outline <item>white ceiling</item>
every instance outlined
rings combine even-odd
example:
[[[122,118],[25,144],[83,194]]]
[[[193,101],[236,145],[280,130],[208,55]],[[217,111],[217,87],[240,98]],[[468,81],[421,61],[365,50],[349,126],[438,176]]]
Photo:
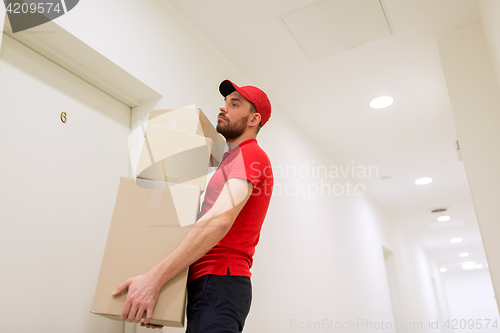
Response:
[[[486,264],[462,162],[457,159],[454,143],[456,136],[448,95],[435,40],[443,35],[480,24],[477,0],[381,0],[393,35],[342,52],[312,60],[306,54],[281,17],[306,7],[326,2],[343,2],[348,16],[350,0],[259,0],[245,1],[223,0],[165,0],[176,10],[210,43],[252,82],[270,95],[273,106],[288,116],[312,140],[339,165],[378,166],[379,177],[364,180],[369,195],[382,206],[394,219],[416,238],[418,243],[443,266],[449,267],[449,271],[459,270],[459,252],[470,252],[469,259]],[[439,229],[432,228],[428,225],[436,220],[426,209],[441,206],[452,206],[451,217],[463,225]],[[368,106],[369,100],[382,95],[391,95],[395,103],[386,109],[374,110]],[[425,186],[414,185],[414,179],[429,175],[435,182]],[[459,244],[450,244],[449,239],[459,236],[465,240]],[[391,176],[383,181],[381,176]],[[367,28],[358,23],[360,29]]]
[[[284,23],[310,59],[316,59],[353,48],[391,35],[391,31],[382,6],[379,0],[329,0],[314,3],[280,16]]]

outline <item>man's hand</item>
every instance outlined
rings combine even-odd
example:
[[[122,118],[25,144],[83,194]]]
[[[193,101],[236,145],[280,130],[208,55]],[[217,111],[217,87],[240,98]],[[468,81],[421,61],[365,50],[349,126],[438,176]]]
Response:
[[[159,295],[160,287],[157,281],[150,272],[145,274],[128,279],[115,290],[111,295],[116,296],[128,289],[128,292],[125,304],[122,312],[121,319],[139,323],[142,319],[144,312],[147,312],[144,324],[149,326],[153,315],[153,310]]]

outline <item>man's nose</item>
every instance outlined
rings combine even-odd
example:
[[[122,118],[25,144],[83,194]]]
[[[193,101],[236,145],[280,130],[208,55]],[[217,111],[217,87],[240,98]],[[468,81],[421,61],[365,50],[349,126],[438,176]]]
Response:
[[[219,107],[219,110],[225,114],[227,112],[226,109],[226,103],[224,104],[223,105]]]

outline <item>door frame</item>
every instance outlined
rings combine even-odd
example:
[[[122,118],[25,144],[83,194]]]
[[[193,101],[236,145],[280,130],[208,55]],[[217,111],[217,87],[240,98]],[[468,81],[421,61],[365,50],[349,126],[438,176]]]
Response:
[[[39,53],[84,80],[123,103],[131,108],[131,126],[129,140],[129,148],[131,167],[130,177],[134,177],[139,156],[144,143],[145,125],[149,117],[150,111],[162,100],[163,96],[124,69],[54,22],[50,21],[41,25],[21,32],[13,33],[4,6],[0,4],[0,26],[4,32],[0,34],[0,49],[2,41],[3,33],[5,33]]]

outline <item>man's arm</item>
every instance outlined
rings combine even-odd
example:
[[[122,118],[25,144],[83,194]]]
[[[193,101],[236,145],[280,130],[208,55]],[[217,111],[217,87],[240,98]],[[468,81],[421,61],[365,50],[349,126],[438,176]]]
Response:
[[[167,256],[147,273],[128,279],[115,290],[112,295],[116,296],[128,289],[128,292],[121,319],[131,321],[140,322],[145,311],[147,312],[145,324],[149,324],[152,318],[154,307],[158,298],[160,289],[163,285],[201,257],[212,248],[227,234],[239,213],[249,199],[254,186],[247,180],[234,178],[227,181],[212,208],[201,218],[197,222],[175,250]]]

